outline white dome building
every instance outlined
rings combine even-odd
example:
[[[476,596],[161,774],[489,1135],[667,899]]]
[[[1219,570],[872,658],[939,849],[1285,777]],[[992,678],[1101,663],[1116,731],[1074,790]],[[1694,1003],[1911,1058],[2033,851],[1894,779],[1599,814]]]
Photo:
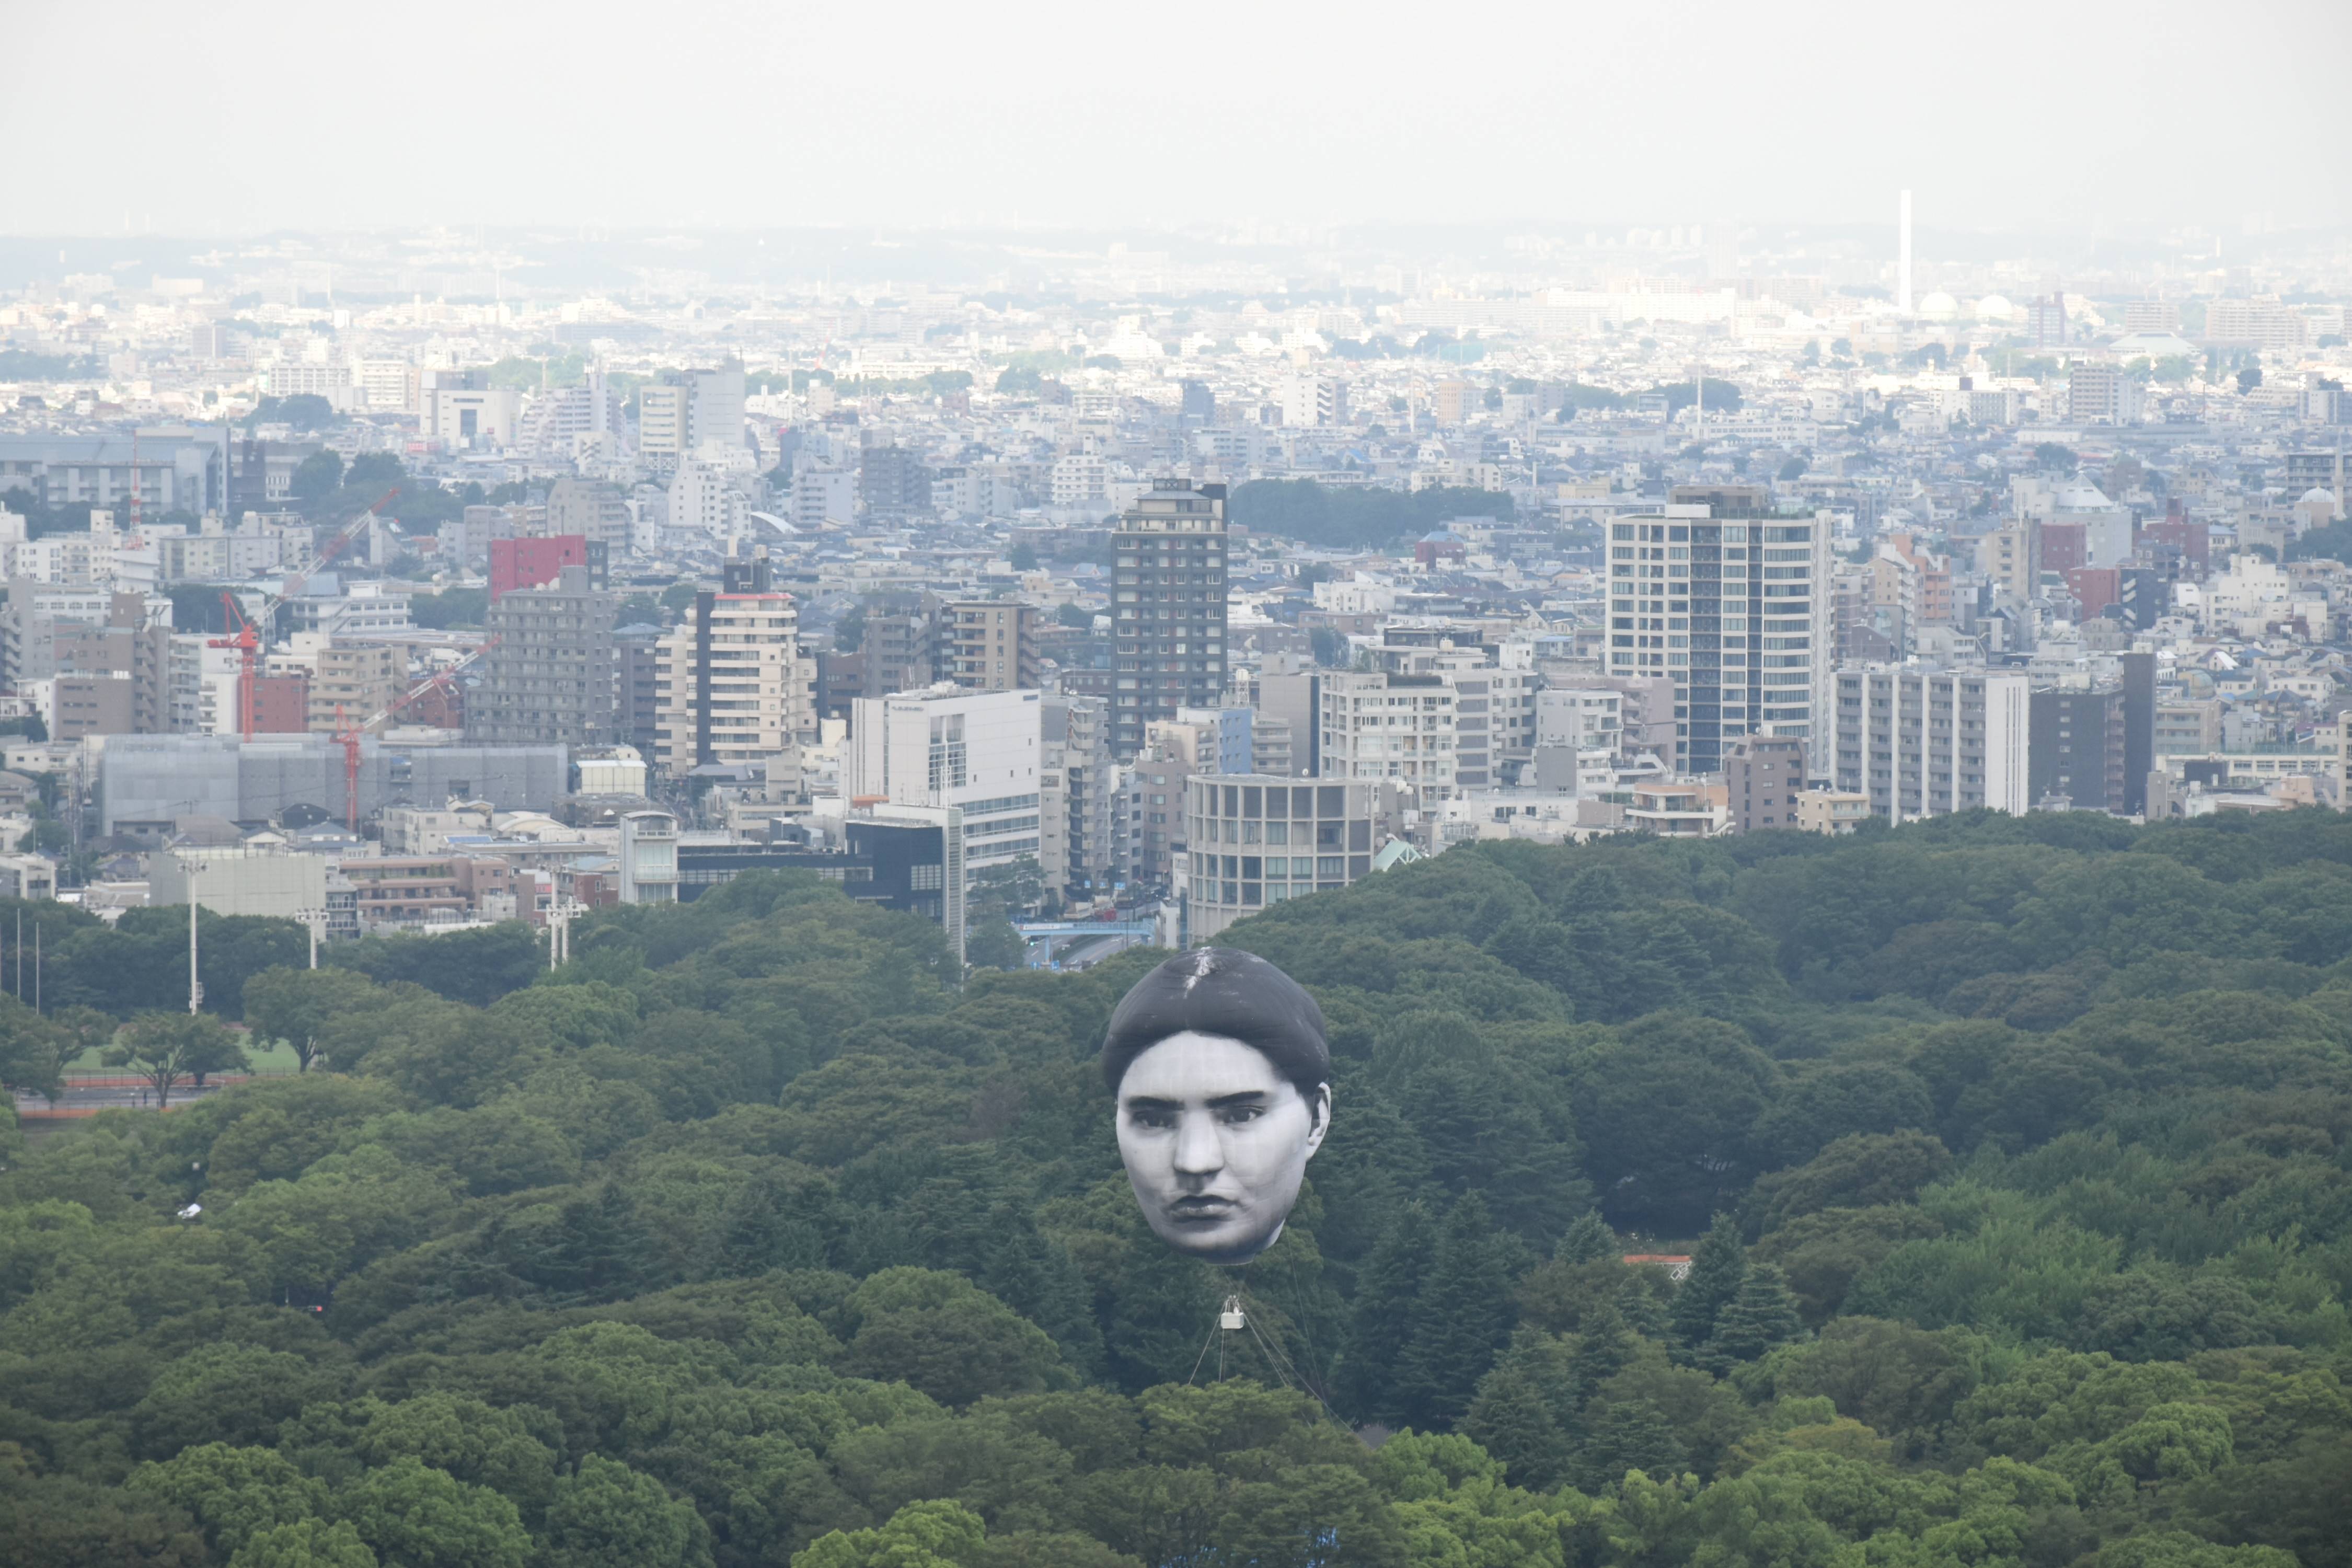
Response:
[[[1947,321],[1955,318],[1958,311],[1958,301],[1950,294],[1940,289],[1928,294],[1919,302],[1918,312],[1922,317],[1931,320]]]
[[[1975,314],[1979,321],[2007,321],[2012,320],[2016,313],[2014,305],[2004,296],[1994,294],[1984,297],[1976,304]]]

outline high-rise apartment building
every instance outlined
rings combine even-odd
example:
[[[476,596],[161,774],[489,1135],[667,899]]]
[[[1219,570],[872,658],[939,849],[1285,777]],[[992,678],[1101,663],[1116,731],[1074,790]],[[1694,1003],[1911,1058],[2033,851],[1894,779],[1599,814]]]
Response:
[[[335,734],[349,727],[361,725],[398,700],[405,687],[407,662],[404,650],[388,643],[331,643],[314,655],[308,693],[309,730],[313,733]]]
[[[1391,780],[1416,790],[1427,804],[1450,798],[1457,786],[1457,693],[1444,675],[1333,670],[1322,677],[1318,777],[1339,780]]]
[[[2063,799],[2070,808],[2137,816],[2147,809],[2147,776],[2154,764],[2158,708],[2155,700],[2155,655],[2137,652],[2121,655],[2122,679],[2096,689],[2047,688],[2032,692],[2030,707],[2029,795],[2035,806]]]
[[[672,777],[684,777],[698,766],[714,763],[748,763],[783,754],[814,730],[814,663],[801,653],[796,605],[791,595],[776,590],[765,552],[725,562],[720,586],[700,590],[684,619],[663,637],[656,656],[655,762]]]
[[[1117,782],[1108,747],[1108,702],[1098,697],[1045,694],[1041,702],[1042,745],[1041,759],[1041,861],[1050,877],[1055,868],[1048,854],[1058,840],[1060,880],[1054,884],[1066,900],[1109,892],[1117,877],[1113,834]]]
[[[1045,775],[1043,695],[1036,691],[967,692],[944,685],[878,699],[859,699],[843,755],[842,795],[849,801],[954,809],[961,811],[966,873],[1034,857],[1045,870],[1044,823],[1049,815],[1065,824],[1067,805],[1058,800],[1049,814],[1044,799]],[[1066,837],[1051,853],[1058,868],[1066,854]],[[1057,795],[1066,786],[1057,773],[1055,785]]]
[[[548,533],[551,536],[576,535],[604,546],[609,559],[625,554],[631,547],[634,518],[626,498],[616,485],[566,477],[555,479],[550,487],[546,504]]]
[[[2067,388],[2067,417],[2074,424],[2116,425],[2133,423],[2139,417],[2142,403],[2142,386],[2128,376],[2122,365],[2077,361],[2070,369]]]
[[[1677,486],[1663,513],[1626,519],[1611,524],[1608,667],[1612,676],[1663,676],[1674,683],[1675,771],[1692,774],[1719,772],[1726,742],[1745,734],[1791,736],[1824,743],[1832,658],[1829,519],[1776,515],[1765,489],[1747,486]]]
[[[1797,827],[1801,795],[1805,788],[1805,743],[1794,737],[1741,736],[1726,746],[1724,764],[1731,832],[1741,833]]]
[[[1283,423],[1286,426],[1324,426],[1347,424],[1349,420],[1348,384],[1327,376],[1294,375],[1285,378],[1278,387]]]
[[[1882,668],[1842,670],[1836,674],[1834,774],[1838,791],[1868,795],[1872,813],[1897,821],[1980,808],[2020,814],[2029,810],[2029,685],[2023,674]]]
[[[941,677],[970,691],[1035,689],[1039,684],[1038,614],[1035,605],[1017,601],[968,601],[946,603],[938,608],[938,668]]]
[[[929,513],[932,510],[931,475],[919,452],[894,445],[864,447],[859,456],[857,480],[860,505],[866,515],[878,517],[903,516],[911,513]]]
[[[103,618],[94,622],[77,620],[48,623],[49,665],[53,681],[48,727],[52,740],[68,741],[96,735],[163,733],[171,729],[173,658],[169,603],[159,599],[151,605],[142,594],[117,593],[107,595]]]
[[[466,713],[467,738],[476,743],[608,745],[619,741],[613,637],[618,602],[614,595],[595,584],[587,566],[567,565],[552,586],[517,589],[502,595],[489,609],[487,627],[492,642],[485,655],[481,686],[468,697]]]
[[[1213,706],[1225,687],[1227,545],[1224,485],[1163,478],[1120,518],[1113,537],[1116,681],[1113,715],[1114,754],[1130,758],[1142,749],[1149,723],[1173,716],[1180,708]]]
[[[745,391],[743,369],[738,363],[713,369],[664,373],[659,379],[639,387],[639,453],[656,466],[670,467],[704,446],[737,449],[744,445]]]

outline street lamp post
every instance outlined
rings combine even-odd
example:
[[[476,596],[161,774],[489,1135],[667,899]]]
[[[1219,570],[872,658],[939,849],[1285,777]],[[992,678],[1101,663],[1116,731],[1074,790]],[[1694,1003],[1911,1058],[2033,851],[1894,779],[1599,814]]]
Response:
[[[206,863],[198,860],[185,862],[189,904],[189,1010],[192,1016],[199,1013],[203,997],[203,989],[198,968],[198,918],[199,905],[196,889],[196,877],[209,868]]]
[[[293,916],[307,928],[309,939],[309,967],[314,971],[318,966],[320,944],[327,918],[327,910],[315,907],[296,910]]]

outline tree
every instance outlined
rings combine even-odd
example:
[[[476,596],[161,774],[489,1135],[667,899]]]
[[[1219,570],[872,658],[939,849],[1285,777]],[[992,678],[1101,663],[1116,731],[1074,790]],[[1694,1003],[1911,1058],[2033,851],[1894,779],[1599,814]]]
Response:
[[[182,1081],[192,1080],[200,1087],[205,1074],[243,1069],[250,1065],[235,1032],[210,1016],[152,1012],[135,1017],[122,1031],[120,1043],[104,1052],[108,1065],[127,1066],[154,1089],[158,1108],[167,1105],[170,1094]]]
[[[1385,1229],[1362,1268],[1337,1383],[1342,1402],[1361,1417],[1400,1424],[1404,1419],[1396,1373],[1414,1336],[1423,1284],[1434,1263],[1437,1247],[1435,1226],[1426,1207],[1415,1202],[1403,1205]]]
[[[399,457],[388,452],[363,452],[354,456],[343,474],[342,482],[345,487],[361,489],[373,489],[404,485],[408,476]]]
[[[1482,1196],[1475,1190],[1457,1200],[1440,1234],[1427,1279],[1419,1294],[1409,1342],[1394,1373],[1406,1418],[1422,1430],[1449,1430],[1465,1413],[1478,1384],[1509,1339],[1514,1315],[1511,1300],[1516,1243],[1494,1226]]]
[[[708,1568],[710,1561],[708,1528],[691,1505],[673,1499],[659,1482],[619,1461],[591,1453],[583,1457],[575,1474],[560,1479],[547,1512],[541,1561],[551,1568]]]
[[[1732,1363],[1756,1361],[1771,1349],[1797,1338],[1800,1327],[1797,1303],[1780,1269],[1769,1263],[1749,1264],[1735,1297],[1720,1310],[1701,1356],[1711,1365],[1727,1369]]]
[[[1671,1312],[1672,1326],[1684,1345],[1695,1348],[1705,1343],[1713,1333],[1719,1312],[1738,1295],[1748,1268],[1737,1220],[1727,1214],[1719,1215],[1694,1254],[1690,1270],[1675,1291]]]
[[[940,1500],[908,1503],[878,1528],[855,1531],[836,1531],[821,1538],[792,1558],[792,1568],[978,1568],[986,1533],[982,1518],[954,1501]]]
[[[845,1368],[879,1379],[901,1379],[946,1404],[962,1406],[984,1396],[1041,1393],[1073,1382],[1053,1341],[1042,1331],[957,1275],[904,1267],[871,1276],[850,1299],[845,1310],[858,1324],[848,1344]]]
[[[62,1090],[64,1066],[79,1054],[84,1046],[52,1021],[34,1013],[30,1007],[11,1003],[0,1005],[0,1087],[15,1092],[36,1092],[54,1100]]]
[[[273,1527],[251,1537],[229,1558],[228,1568],[379,1568],[378,1560],[350,1521],[308,1518]]]
[[[258,1037],[285,1040],[298,1058],[298,1070],[304,1071],[320,1058],[320,1040],[332,1020],[367,1008],[383,996],[379,988],[356,972],[331,967],[316,970],[278,967],[265,970],[246,983],[243,997],[247,1022]]]
[[[530,1541],[512,1503],[494,1491],[465,1485],[410,1457],[367,1472],[344,1489],[336,1500],[337,1507],[385,1568],[526,1568],[530,1557]]]
[[[1555,1248],[1553,1256],[1556,1260],[1571,1264],[1593,1263],[1621,1258],[1622,1251],[1622,1244],[1596,1210],[1587,1210],[1566,1232]]]
[[[2258,365],[2246,367],[2236,372],[2235,381],[2242,395],[2250,393],[2263,384],[2263,378],[2262,370]]]
[[[967,962],[974,967],[1013,971],[1024,968],[1026,961],[1026,943],[1011,921],[1000,914],[982,920],[972,927],[967,938],[966,952]]]
[[[126,1484],[132,1493],[152,1501],[183,1509],[202,1525],[208,1543],[224,1555],[233,1554],[255,1537],[323,1512],[327,1502],[327,1489],[273,1449],[214,1442],[185,1447],[163,1461],[142,1465]]]
[[[290,492],[298,500],[317,501],[332,494],[341,485],[343,468],[341,457],[331,450],[323,449],[308,456],[296,468],[289,482]]]

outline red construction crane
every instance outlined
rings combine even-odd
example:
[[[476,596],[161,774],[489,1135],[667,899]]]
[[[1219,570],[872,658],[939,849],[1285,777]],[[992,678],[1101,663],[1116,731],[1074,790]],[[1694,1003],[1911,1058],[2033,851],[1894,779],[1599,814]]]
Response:
[[[252,742],[256,733],[257,675],[264,635],[234,595],[223,593],[228,636],[209,640],[207,647],[236,649],[240,654],[237,691],[241,740]],[[275,609],[299,592],[310,575],[340,553],[401,490],[396,486],[343,526],[307,567],[286,575],[276,596],[265,595],[262,613],[266,620]]]

